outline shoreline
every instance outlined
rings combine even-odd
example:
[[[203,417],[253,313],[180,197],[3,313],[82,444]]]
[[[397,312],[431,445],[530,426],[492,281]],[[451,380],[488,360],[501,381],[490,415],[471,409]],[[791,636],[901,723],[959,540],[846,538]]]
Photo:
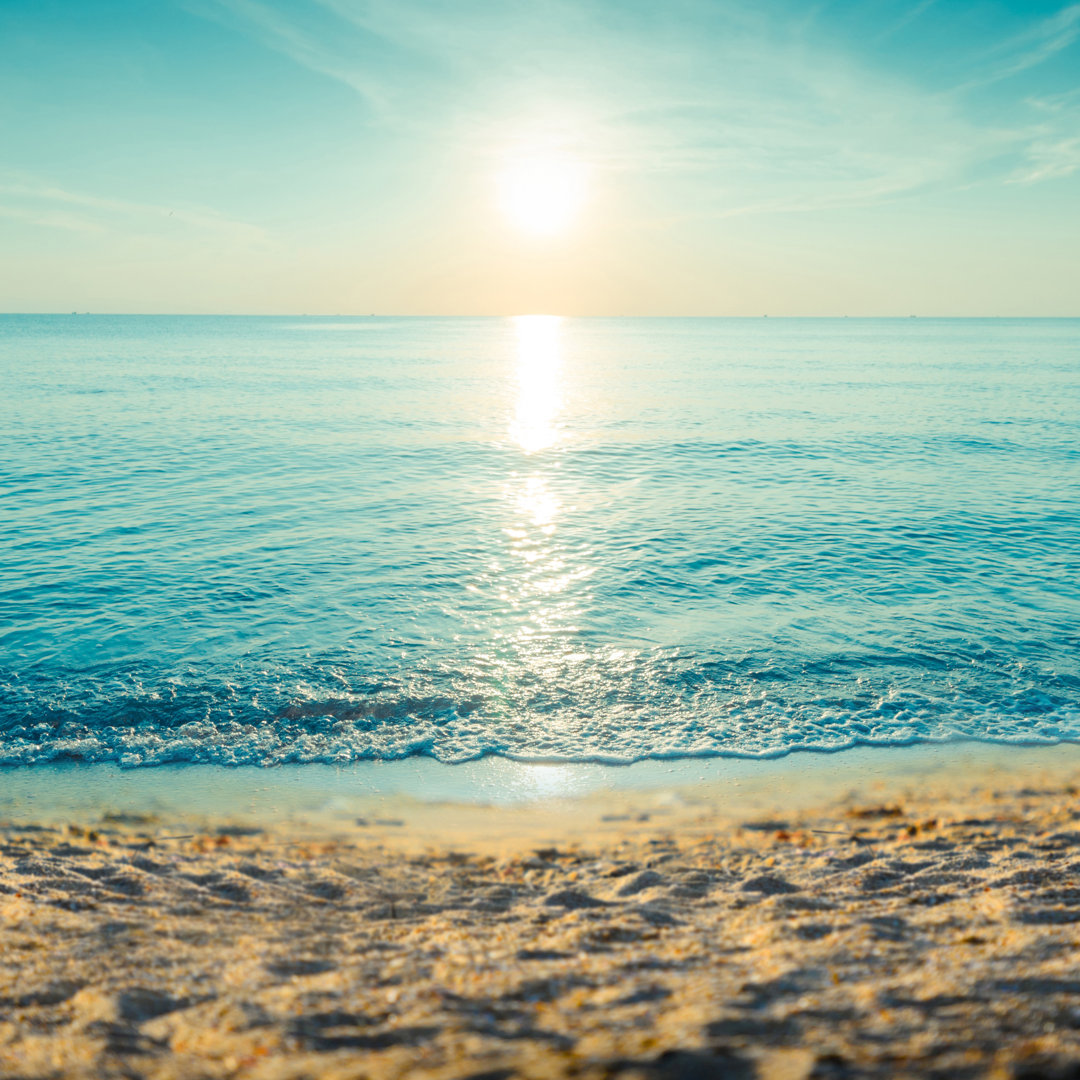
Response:
[[[595,825],[599,817],[628,814],[650,807],[702,807],[730,815],[781,808],[792,810],[834,802],[840,795],[869,799],[877,789],[924,788],[954,777],[1000,782],[1025,773],[1058,778],[1080,771],[1080,744],[1026,745],[958,741],[896,747],[858,747],[837,752],[800,751],[774,758],[727,758],[648,760],[626,765],[524,763],[496,756],[451,765],[425,757],[332,765],[308,763],[264,767],[180,764],[128,769],[109,763],[66,763],[0,768],[0,822],[44,825],[114,816],[331,829],[349,828],[357,818],[394,820],[436,830],[449,813],[455,832],[471,822],[479,829],[495,810],[501,825],[515,821],[527,831],[539,814]]]

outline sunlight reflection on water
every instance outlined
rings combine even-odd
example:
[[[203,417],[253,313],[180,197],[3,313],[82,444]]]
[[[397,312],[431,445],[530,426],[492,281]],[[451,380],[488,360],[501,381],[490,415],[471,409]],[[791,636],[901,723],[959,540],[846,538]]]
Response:
[[[560,476],[558,459],[540,452],[555,449],[562,436],[558,419],[566,404],[562,382],[563,362],[562,318],[532,314],[514,319],[517,387],[516,407],[509,429],[510,436],[526,455],[526,469],[510,471],[503,489],[508,522],[502,530],[507,542],[506,561],[499,564],[498,589],[508,615],[502,658],[505,681],[516,686],[532,683],[535,693],[546,695],[572,692],[586,675],[583,665],[587,657],[578,642],[578,619],[589,597],[582,585],[596,569],[584,563],[559,532],[560,520],[568,508],[564,504],[566,477]],[[555,720],[547,737],[557,744],[560,722]]]
[[[517,339],[518,395],[516,412],[511,428],[511,435],[528,455],[550,447],[559,439],[560,433],[556,421],[561,405],[560,379],[561,363],[561,318],[557,316],[531,315],[517,317],[514,322]]]

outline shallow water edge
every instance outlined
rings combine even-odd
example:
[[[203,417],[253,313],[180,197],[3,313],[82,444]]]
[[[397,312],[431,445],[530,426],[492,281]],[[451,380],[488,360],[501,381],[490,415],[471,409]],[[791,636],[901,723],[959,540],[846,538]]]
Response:
[[[134,824],[167,831],[177,826],[225,829],[281,825],[322,830],[363,829],[375,837],[422,840],[449,833],[459,836],[562,831],[667,816],[674,826],[680,818],[703,809],[726,816],[793,813],[827,803],[898,797],[905,789],[964,789],[1001,784],[1057,782],[1080,772],[1080,745],[1020,746],[957,742],[896,748],[861,748],[834,754],[802,752],[770,760],[722,759],[642,762],[622,767],[587,764],[532,764],[495,757],[451,766],[429,759],[325,765],[286,765],[273,768],[182,765],[128,771],[112,764],[71,763],[0,770],[0,822],[53,826],[71,821]]]

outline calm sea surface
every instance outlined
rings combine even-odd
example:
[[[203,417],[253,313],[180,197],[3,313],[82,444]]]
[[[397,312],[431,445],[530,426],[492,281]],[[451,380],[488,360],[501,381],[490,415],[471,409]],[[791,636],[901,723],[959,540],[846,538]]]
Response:
[[[619,320],[0,316],[0,764],[75,758],[135,765],[179,761],[262,763],[432,756],[450,762],[496,753],[524,759],[614,761],[693,755],[773,755],[792,750],[963,738],[1006,741],[1080,740],[1080,320]]]

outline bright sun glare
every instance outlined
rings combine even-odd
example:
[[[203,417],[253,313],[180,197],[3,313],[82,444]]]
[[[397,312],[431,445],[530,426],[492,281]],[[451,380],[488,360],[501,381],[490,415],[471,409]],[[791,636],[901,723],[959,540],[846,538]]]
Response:
[[[538,236],[552,235],[565,231],[577,216],[584,201],[586,186],[586,168],[580,162],[559,158],[526,158],[511,163],[499,177],[499,193],[501,206],[508,219],[521,231]]]

